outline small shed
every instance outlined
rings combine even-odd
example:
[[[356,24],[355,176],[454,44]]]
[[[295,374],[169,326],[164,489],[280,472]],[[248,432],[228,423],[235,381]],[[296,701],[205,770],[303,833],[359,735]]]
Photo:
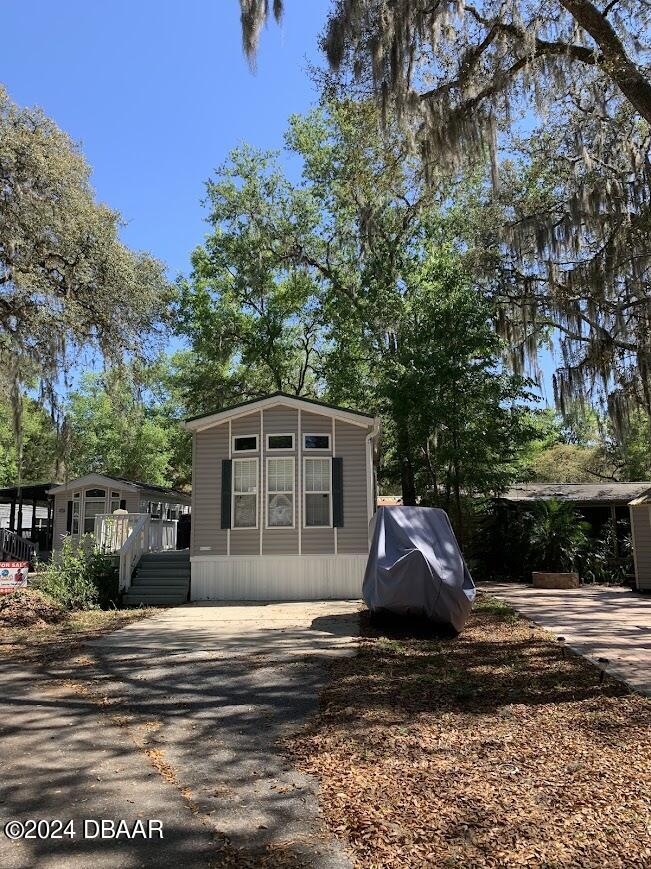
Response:
[[[525,507],[537,502],[552,499],[571,503],[575,508],[590,524],[594,533],[598,534],[605,522],[609,519],[630,523],[635,569],[635,582],[637,590],[651,590],[651,481],[623,482],[608,482],[580,484],[523,484],[512,487],[498,500],[516,506]]]
[[[606,482],[599,483],[530,483],[513,486],[502,495],[500,500],[524,507],[529,506],[539,501],[554,500],[570,503],[589,523],[597,533],[608,519],[629,521],[628,505],[633,500],[651,489],[651,482]]]
[[[631,531],[635,566],[636,588],[640,591],[651,591],[651,484],[647,490],[631,501],[629,505],[631,524]]]

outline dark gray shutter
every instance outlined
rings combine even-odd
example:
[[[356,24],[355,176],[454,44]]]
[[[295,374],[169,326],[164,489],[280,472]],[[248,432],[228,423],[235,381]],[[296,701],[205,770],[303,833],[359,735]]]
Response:
[[[122,510],[126,510],[126,499],[120,499],[119,505],[119,509]]]
[[[221,529],[227,529],[231,528],[231,505],[232,483],[232,460],[225,458],[222,462],[222,478],[221,501]]]
[[[69,500],[67,503],[67,519],[66,530],[69,535],[72,530],[72,519],[73,501]]]
[[[344,523],[343,486],[343,458],[337,457],[332,459],[332,485],[333,507],[333,523],[334,527],[343,527]]]

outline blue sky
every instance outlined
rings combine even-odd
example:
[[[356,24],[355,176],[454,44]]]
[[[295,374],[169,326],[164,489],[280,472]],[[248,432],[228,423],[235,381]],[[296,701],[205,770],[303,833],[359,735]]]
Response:
[[[280,148],[288,115],[308,109],[316,95],[305,71],[307,61],[318,61],[317,38],[326,18],[329,0],[293,3],[281,28],[272,23],[262,35],[257,74],[252,76],[241,49],[238,0],[117,0],[101,4],[95,0],[4,0],[2,12],[3,49],[0,61],[0,77],[13,100],[22,105],[38,105],[79,143],[93,169],[93,182],[99,199],[120,211],[127,222],[122,238],[133,248],[148,250],[167,263],[171,277],[188,270],[189,254],[207,232],[200,203],[204,182],[233,147],[244,140],[262,148]]]
[[[306,71],[308,62],[320,63],[317,41],[327,16],[331,0],[304,0],[291,3],[281,28],[271,23],[262,35],[256,74],[252,74],[242,53],[238,0],[112,0],[104,4],[93,0],[4,0],[2,7],[3,50],[0,59],[0,79],[19,105],[38,105],[80,144],[93,170],[93,182],[98,198],[121,212],[126,223],[121,237],[133,248],[147,250],[165,262],[171,278],[188,271],[190,253],[207,232],[201,200],[206,180],[234,147],[243,141],[262,148],[280,148],[290,114],[307,111],[317,97]],[[551,362],[545,353],[542,364],[548,376]]]

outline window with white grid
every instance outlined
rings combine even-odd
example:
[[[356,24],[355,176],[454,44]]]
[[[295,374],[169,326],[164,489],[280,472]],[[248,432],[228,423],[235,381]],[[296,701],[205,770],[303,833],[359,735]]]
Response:
[[[267,528],[294,528],[294,473],[295,467],[293,458],[267,458]]]
[[[233,528],[257,528],[258,459],[233,459]]]
[[[304,458],[304,503],[305,527],[330,527],[332,523],[331,516],[331,462],[329,458]]]

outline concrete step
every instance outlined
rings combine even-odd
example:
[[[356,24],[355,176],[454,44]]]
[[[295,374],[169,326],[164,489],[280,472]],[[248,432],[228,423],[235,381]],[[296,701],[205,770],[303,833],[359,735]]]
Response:
[[[190,580],[190,576],[182,577],[184,576],[154,574],[148,575],[136,574],[132,580],[132,584],[146,586],[152,584],[157,584],[185,586],[189,585]]]
[[[182,567],[174,568],[161,567],[152,565],[141,566],[139,565],[136,569],[135,575],[146,577],[157,576],[173,578],[181,578],[185,580],[189,579],[191,575],[190,570]]]
[[[186,550],[179,551],[173,550],[168,551],[146,553],[141,557],[141,561],[187,561],[189,564],[189,552]]]
[[[187,597],[188,585],[180,586],[174,586],[158,584],[145,585],[147,586],[133,585],[129,589],[128,594],[147,595],[155,594],[156,595],[171,595],[178,596],[184,599]]]
[[[186,602],[186,597],[178,595],[141,595],[127,594],[123,600],[124,607],[155,606],[168,606],[176,604],[181,604]]]

